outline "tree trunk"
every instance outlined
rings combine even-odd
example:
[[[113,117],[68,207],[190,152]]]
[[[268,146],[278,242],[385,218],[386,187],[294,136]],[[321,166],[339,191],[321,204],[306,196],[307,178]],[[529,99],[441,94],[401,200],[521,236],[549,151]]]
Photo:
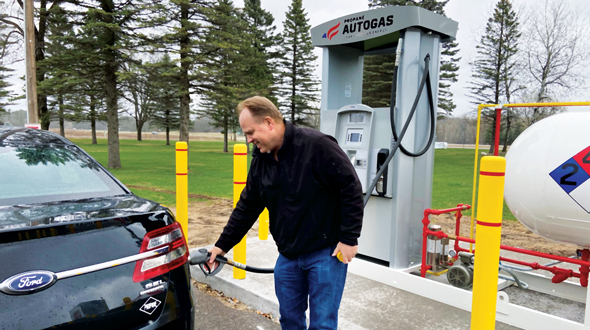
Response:
[[[46,9],[47,1],[45,0],[40,0],[39,21],[39,28],[35,30],[35,59],[36,63],[39,63],[45,59],[44,55],[45,51],[45,40],[46,24],[49,13]],[[44,130],[48,130],[50,125],[50,113],[47,104],[47,95],[40,93],[38,88],[37,99],[38,111],[41,127]],[[36,76],[38,86],[45,80],[45,69],[41,68],[37,64]]]
[[[297,46],[296,42],[293,47],[293,55],[292,72],[293,76],[292,80],[291,103],[291,121],[294,125],[295,123],[295,114],[296,108],[295,104],[296,88],[296,73],[297,75],[296,66]]]
[[[93,118],[91,120],[92,141],[92,144],[97,144],[96,127],[96,120],[97,119]]]
[[[102,36],[105,40],[106,46],[103,50],[106,61],[104,76],[106,95],[106,109],[108,132],[108,168],[121,168],[121,164],[119,150],[119,126],[117,100],[117,55],[114,49],[116,41],[115,31],[110,28],[106,28]],[[101,8],[107,13],[104,17],[104,22],[108,24],[113,24],[113,18],[110,14],[114,12],[114,5],[112,1],[104,0],[101,3]]]
[[[167,125],[166,130],[166,145],[170,145],[170,139],[169,137],[170,129]]]
[[[142,141],[142,128],[144,123],[140,121],[136,120],[137,137],[137,141]]]
[[[180,57],[181,61],[180,80],[181,97],[180,108],[180,114],[179,141],[185,141],[188,146],[189,141],[190,103],[190,96],[189,91],[190,87],[190,83],[188,75],[190,64],[188,52],[190,51],[190,41],[188,33],[183,33],[180,39]],[[185,32],[188,28],[189,5],[183,1],[180,6],[181,8],[181,28]]]
[[[65,137],[64,117],[63,104],[63,96],[60,94],[59,93],[58,98],[59,116],[60,134],[61,136]]]
[[[503,145],[502,152],[506,152],[507,150],[508,140],[510,128],[511,121],[510,120],[510,116],[509,111],[511,110],[506,110],[506,117],[505,115],[506,120],[506,124],[504,141]]]
[[[97,144],[96,129],[96,111],[94,101],[94,97],[92,94],[90,97],[91,102],[90,107],[90,118],[92,137],[92,144]]]
[[[117,103],[117,91],[116,87],[117,83],[116,70],[116,66],[111,62],[113,64],[107,64],[105,75],[106,95],[107,114],[108,138],[108,168],[121,168],[119,149],[119,127]],[[112,54],[111,58],[114,63],[114,55],[111,51],[107,51]]]
[[[224,143],[223,152],[227,153],[228,151],[228,130],[229,128],[228,119],[229,118],[225,117],[224,122],[224,130],[223,135],[224,133]]]

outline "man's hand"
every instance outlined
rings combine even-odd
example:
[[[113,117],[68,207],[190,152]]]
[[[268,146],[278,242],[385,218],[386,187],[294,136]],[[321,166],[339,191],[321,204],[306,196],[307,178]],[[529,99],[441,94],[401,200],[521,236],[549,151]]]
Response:
[[[337,256],[338,252],[341,252],[342,256],[342,261],[344,264],[348,264],[354,258],[358,251],[358,246],[352,246],[339,242],[332,255],[333,257]]]
[[[219,256],[223,256],[227,253],[214,245],[208,252],[212,253],[210,258],[207,262],[207,266],[208,266],[211,272],[216,269],[219,265],[219,262],[215,261],[216,256],[221,255]]]

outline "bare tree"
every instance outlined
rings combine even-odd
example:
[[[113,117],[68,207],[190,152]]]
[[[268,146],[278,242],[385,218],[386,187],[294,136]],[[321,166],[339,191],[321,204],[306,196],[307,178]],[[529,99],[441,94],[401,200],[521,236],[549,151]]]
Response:
[[[585,61],[588,57],[587,52],[588,45],[583,32],[587,22],[581,17],[579,13],[569,8],[566,2],[559,0],[545,0],[544,5],[533,8],[527,26],[524,43],[528,70],[530,75],[529,94],[534,97],[534,102],[545,102],[554,100],[568,92],[583,87],[587,77],[584,73],[585,67]],[[558,111],[554,108],[536,108],[523,114],[528,117],[527,121],[531,124]]]
[[[22,55],[23,39],[23,12],[17,4],[0,0],[0,64],[9,65],[19,61],[23,61],[24,59]]]

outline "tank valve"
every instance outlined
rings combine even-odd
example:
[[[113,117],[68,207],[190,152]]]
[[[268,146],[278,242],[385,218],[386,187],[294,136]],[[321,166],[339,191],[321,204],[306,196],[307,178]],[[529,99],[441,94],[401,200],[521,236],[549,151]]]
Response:
[[[426,263],[431,266],[431,271],[436,272],[440,271],[448,267],[449,238],[439,238],[434,235],[427,235],[427,246]],[[438,232],[442,230],[441,226],[433,224],[430,224],[428,228],[431,232]]]

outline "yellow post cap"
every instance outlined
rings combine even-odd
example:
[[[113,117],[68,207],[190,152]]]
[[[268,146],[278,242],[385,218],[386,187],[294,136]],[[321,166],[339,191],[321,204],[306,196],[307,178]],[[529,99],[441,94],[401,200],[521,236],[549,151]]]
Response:
[[[496,156],[486,156],[481,159],[480,173],[481,172],[482,172],[504,173],[506,168],[506,160],[504,157]]]
[[[187,149],[187,143],[183,141],[177,141],[175,145],[176,149]]]
[[[247,153],[247,146],[244,144],[235,144],[234,147],[234,153]]]

